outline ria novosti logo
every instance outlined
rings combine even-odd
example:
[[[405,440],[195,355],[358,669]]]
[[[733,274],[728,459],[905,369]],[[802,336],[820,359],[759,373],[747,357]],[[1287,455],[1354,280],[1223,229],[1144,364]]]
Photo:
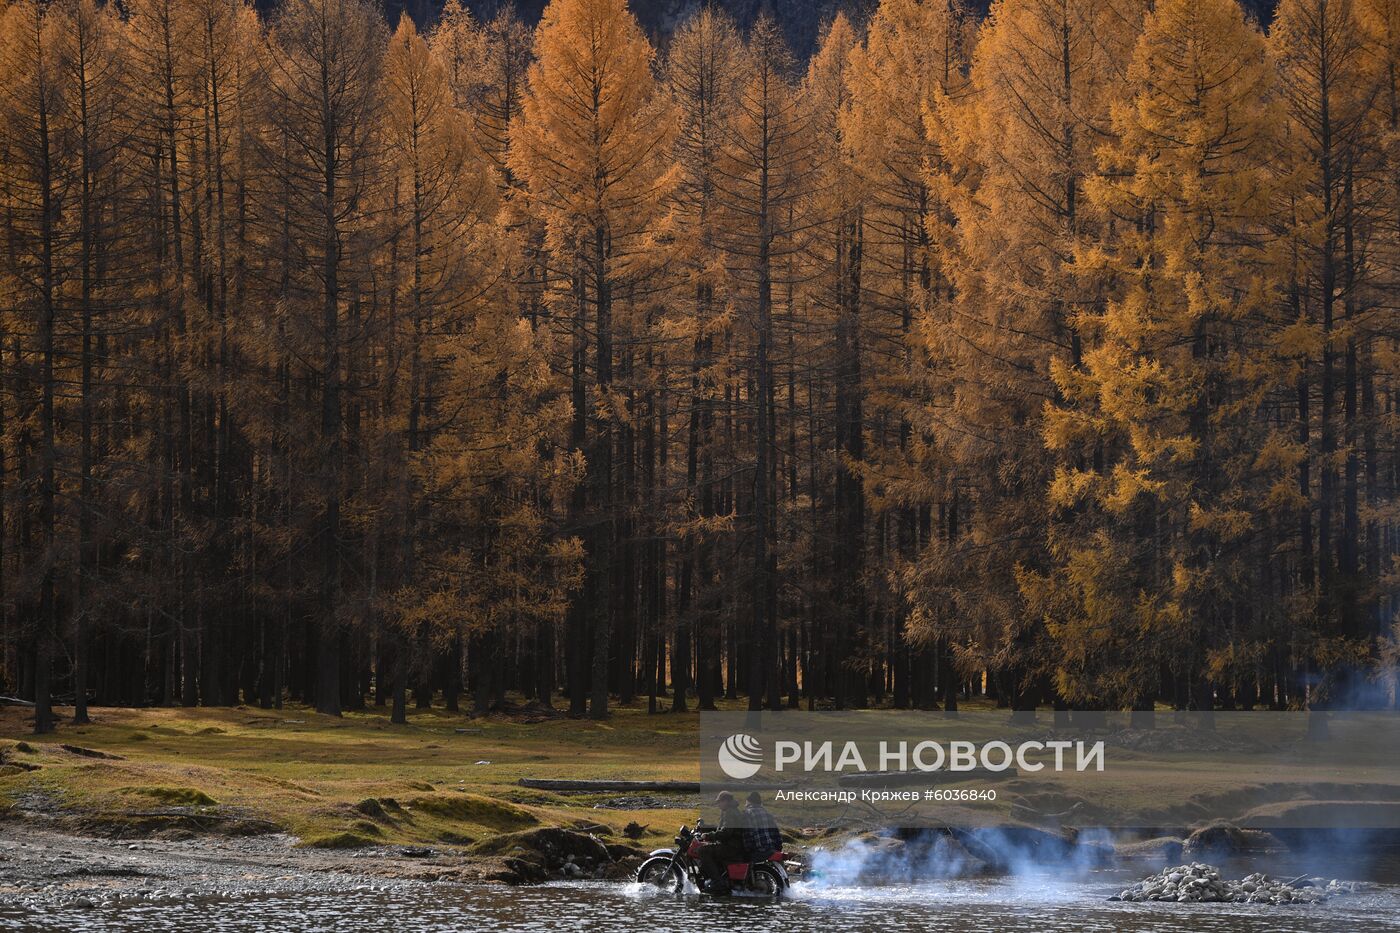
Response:
[[[1032,774],[1048,767],[1057,772],[1070,770],[1069,752],[1074,752],[1072,766],[1075,771],[1105,771],[1105,741],[1092,742],[1061,740],[1023,742],[1014,747],[1000,740],[979,744],[969,741],[939,742],[928,740],[912,744],[908,741],[878,742],[878,773],[1004,771],[1015,768]],[[859,743],[850,740],[839,745],[832,741],[778,741],[774,742],[773,770],[780,773],[786,771],[820,772],[871,771]],[[756,775],[764,765],[764,744],[748,733],[735,733],[726,738],[716,753],[721,771],[732,780],[745,780]]]
[[[719,748],[717,756],[720,768],[730,779],[743,780],[753,777],[760,770],[762,763],[762,747],[759,741],[752,736],[744,733],[738,733],[728,737]]]

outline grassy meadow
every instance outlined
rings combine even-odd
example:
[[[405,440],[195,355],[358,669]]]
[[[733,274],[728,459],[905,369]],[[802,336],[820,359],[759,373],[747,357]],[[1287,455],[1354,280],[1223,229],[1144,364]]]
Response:
[[[600,825],[617,833],[632,820],[650,828],[645,838],[669,838],[680,821],[693,818],[693,811],[593,809],[597,801],[618,795],[561,795],[518,787],[520,777],[696,780],[697,713],[648,716],[644,710],[621,708],[606,722],[555,717],[466,717],[438,709],[410,710],[408,725],[392,725],[387,710],[372,708],[336,719],[296,705],[279,710],[175,708],[95,709],[91,726],[61,725],[55,735],[29,737],[26,708],[0,707],[0,810],[53,816],[80,830],[139,834],[178,811],[217,830],[220,822],[247,830],[266,820],[311,846],[353,846],[381,843],[467,845],[501,833],[542,826]]]

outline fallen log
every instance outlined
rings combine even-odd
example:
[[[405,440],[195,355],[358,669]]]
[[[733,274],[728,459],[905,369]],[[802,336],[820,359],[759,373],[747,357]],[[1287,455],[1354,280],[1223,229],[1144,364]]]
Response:
[[[88,758],[111,760],[125,760],[122,756],[115,754],[70,744],[61,744],[60,747],[64,750],[72,754]]]
[[[553,791],[607,792],[622,791],[641,791],[694,794],[700,792],[700,782],[680,781],[588,780],[542,779],[522,778],[518,782],[519,786],[534,789]]]
[[[702,783],[695,781],[586,780],[546,779],[522,778],[517,781],[519,786],[537,790],[600,793],[643,791],[659,793],[696,794],[702,792]],[[791,787],[791,782],[778,783],[745,781],[740,786],[744,791],[755,790],[769,790]]]

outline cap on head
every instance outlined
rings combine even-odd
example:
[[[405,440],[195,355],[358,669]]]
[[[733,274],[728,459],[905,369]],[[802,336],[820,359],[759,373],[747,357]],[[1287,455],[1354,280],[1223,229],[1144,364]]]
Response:
[[[752,805],[760,805],[762,802],[762,798],[760,793],[756,791],[751,791],[746,798],[747,802]]]
[[[734,795],[727,791],[722,791],[716,795],[714,803],[720,805],[734,803],[736,802]]]

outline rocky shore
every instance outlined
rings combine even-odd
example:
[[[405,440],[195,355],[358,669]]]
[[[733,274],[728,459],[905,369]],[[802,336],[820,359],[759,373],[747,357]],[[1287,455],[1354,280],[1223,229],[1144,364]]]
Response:
[[[417,883],[479,884],[484,883],[526,884],[555,880],[630,880],[642,850],[626,845],[605,843],[590,834],[559,829],[544,829],[501,835],[483,845],[466,847],[376,846],[343,851],[298,847],[293,838],[280,834],[229,837],[209,834],[183,839],[154,838],[118,839],[71,835],[15,821],[0,822],[0,905],[55,904],[79,907],[119,904],[164,904],[261,894],[296,895],[308,893],[379,892]]]
[[[1274,879],[1263,873],[1252,873],[1238,880],[1224,879],[1217,868],[1202,862],[1167,868],[1107,899],[1111,901],[1202,903],[1236,903],[1281,905],[1322,903],[1335,896],[1353,893],[1358,889],[1358,883],[1313,877],[1301,877],[1288,880]]]

